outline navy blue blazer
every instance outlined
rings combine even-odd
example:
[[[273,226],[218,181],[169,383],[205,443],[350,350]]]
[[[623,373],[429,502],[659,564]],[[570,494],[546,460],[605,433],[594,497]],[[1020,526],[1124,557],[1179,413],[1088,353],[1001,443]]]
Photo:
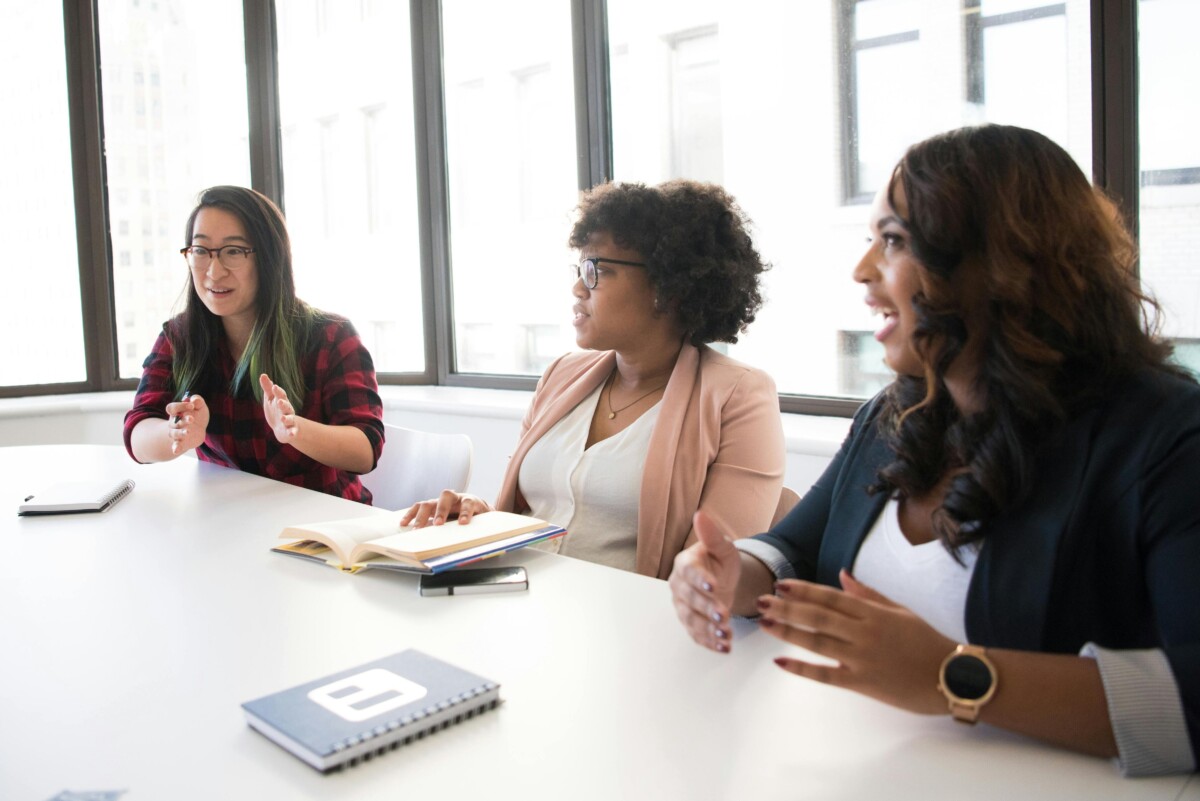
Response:
[[[967,596],[965,622],[969,641],[980,645],[1043,652],[1076,653],[1089,641],[1108,649],[1163,649],[1179,686],[1196,765],[1200,761],[1200,537],[1200,386],[1175,377],[1149,371],[1116,387],[1100,404],[1077,417],[1045,443],[1037,460],[1035,487],[1019,507],[988,523]],[[837,587],[839,569],[851,570],[858,551],[886,501],[883,492],[871,497],[865,490],[893,456],[878,427],[878,397],[858,412],[848,437],[822,476],[794,509],[768,533],[757,536],[783,553],[801,578]]]

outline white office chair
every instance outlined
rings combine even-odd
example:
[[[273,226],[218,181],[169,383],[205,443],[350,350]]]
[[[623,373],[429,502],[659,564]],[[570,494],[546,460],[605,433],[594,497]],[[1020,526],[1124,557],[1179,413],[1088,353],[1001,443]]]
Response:
[[[404,509],[421,500],[437,497],[443,489],[463,491],[468,487],[472,469],[473,448],[470,438],[464,434],[445,434],[413,430],[385,423],[385,444],[383,454],[374,470],[361,476],[362,483],[373,494],[373,506],[391,510]]]
[[[793,490],[785,486],[781,490],[781,492],[777,507],[770,525],[772,528],[788,514],[791,510],[800,500],[800,496]]]

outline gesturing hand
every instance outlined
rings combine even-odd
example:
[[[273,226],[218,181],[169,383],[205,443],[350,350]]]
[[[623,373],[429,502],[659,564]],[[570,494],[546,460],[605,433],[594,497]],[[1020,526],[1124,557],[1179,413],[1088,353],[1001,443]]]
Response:
[[[418,529],[431,525],[440,525],[456,515],[460,524],[467,524],[475,514],[491,511],[490,505],[476,496],[445,489],[438,498],[419,502],[413,505],[401,519],[399,525],[406,526],[412,524]]]
[[[285,390],[272,382],[268,375],[264,373],[260,377],[260,386],[262,390],[264,415],[269,426],[279,442],[289,442],[300,432],[294,408],[288,398]]]
[[[855,691],[900,708],[924,714],[947,713],[947,702],[936,686],[941,661],[954,649],[956,643],[939,633],[917,615],[855,580],[845,569],[840,574],[843,590],[797,580],[778,581],[775,596],[766,595],[759,597],[760,626],[772,636],[837,661],[834,667],[782,656],[774,661],[781,667],[799,676]]]
[[[731,644],[729,624],[731,609],[741,570],[740,557],[731,540],[722,533],[705,513],[697,511],[692,522],[699,541],[676,555],[669,583],[677,616],[695,642],[710,649],[724,653],[729,651]]]
[[[210,418],[210,412],[204,399],[198,395],[190,395],[184,400],[173,402],[166,405],[165,410],[168,416],[167,432],[171,442],[171,454],[176,455],[182,454],[197,447],[204,442]]]

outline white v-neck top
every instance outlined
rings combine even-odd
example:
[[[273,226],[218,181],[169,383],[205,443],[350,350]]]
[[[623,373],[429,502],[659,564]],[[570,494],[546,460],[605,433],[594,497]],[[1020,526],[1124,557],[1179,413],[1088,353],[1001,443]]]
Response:
[[[888,501],[863,543],[854,563],[853,574],[856,579],[916,613],[941,633],[957,642],[968,642],[965,627],[965,610],[967,593],[978,555],[978,547],[972,543],[959,549],[960,565],[939,540],[917,545],[910,543],[901,529],[898,518],[899,503],[894,497]]]
[[[593,416],[600,398],[603,384],[547,431],[528,451],[521,465],[518,480],[519,490],[530,507],[530,515],[564,527],[568,531],[558,553],[630,571],[635,571],[639,504],[644,467],[651,435],[659,412],[658,402],[624,430],[587,448],[586,444]]]

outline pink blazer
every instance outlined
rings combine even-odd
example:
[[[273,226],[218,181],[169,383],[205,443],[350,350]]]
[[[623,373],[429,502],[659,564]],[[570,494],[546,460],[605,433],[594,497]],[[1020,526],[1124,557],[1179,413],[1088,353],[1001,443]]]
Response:
[[[636,562],[638,573],[667,579],[677,553],[695,540],[691,519],[695,511],[703,508],[729,536],[742,537],[768,530],[783,483],[785,451],[776,387],[769,375],[705,347],[684,344],[667,385],[650,442],[640,494]],[[566,354],[551,364],[542,377],[522,423],[521,436],[507,468],[495,508],[518,512],[518,477],[523,460],[530,447],[609,376],[615,364],[615,352],[584,351]]]

